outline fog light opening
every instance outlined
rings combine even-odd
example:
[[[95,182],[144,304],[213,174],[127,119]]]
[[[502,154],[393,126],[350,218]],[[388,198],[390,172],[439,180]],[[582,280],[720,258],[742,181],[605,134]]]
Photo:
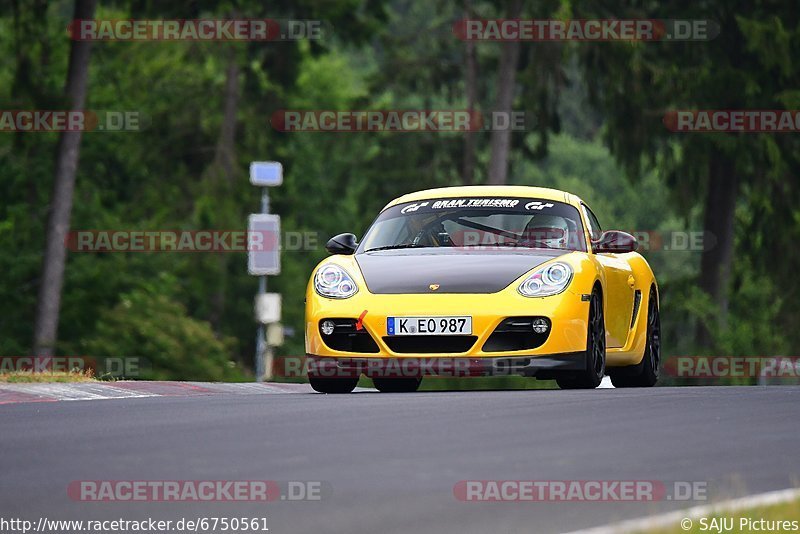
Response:
[[[335,329],[335,325],[333,321],[329,320],[326,320],[321,323],[321,330],[324,335],[332,335]]]
[[[546,319],[542,318],[537,318],[532,321],[532,328],[535,333],[539,334],[543,334],[547,332],[549,328],[549,323]]]

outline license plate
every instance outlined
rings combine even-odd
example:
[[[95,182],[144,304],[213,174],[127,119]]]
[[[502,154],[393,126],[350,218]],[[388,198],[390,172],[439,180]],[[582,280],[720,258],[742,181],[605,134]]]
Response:
[[[468,335],[472,333],[472,325],[470,316],[447,316],[445,317],[387,317],[387,333],[389,336],[400,335]]]

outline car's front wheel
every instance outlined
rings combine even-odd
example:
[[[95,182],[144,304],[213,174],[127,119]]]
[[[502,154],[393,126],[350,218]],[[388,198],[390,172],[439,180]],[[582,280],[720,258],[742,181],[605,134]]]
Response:
[[[352,378],[326,378],[309,376],[309,383],[314,390],[321,393],[338,394],[349,393],[354,390],[358,382],[358,377]]]
[[[375,377],[373,381],[375,388],[382,392],[388,393],[391,392],[413,392],[417,390],[422,380],[422,377],[392,378],[379,378]]]
[[[590,301],[587,334],[587,346],[585,355],[586,367],[583,371],[556,378],[557,383],[561,389],[593,389],[599,386],[605,374],[606,350],[606,341],[602,297],[600,291],[596,289],[592,293]]]
[[[634,387],[653,387],[659,379],[659,369],[661,357],[661,342],[660,315],[657,295],[655,288],[651,288],[649,296],[647,321],[647,338],[644,355],[641,364],[621,369],[611,373],[611,381],[616,388]]]

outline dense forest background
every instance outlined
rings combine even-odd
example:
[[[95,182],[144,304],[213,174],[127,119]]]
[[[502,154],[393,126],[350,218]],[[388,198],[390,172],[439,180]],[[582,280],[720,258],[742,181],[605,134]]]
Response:
[[[707,232],[715,246],[700,251],[644,250],[660,281],[665,355],[791,356],[800,342],[800,282],[795,244],[800,236],[799,134],[674,133],[664,126],[663,114],[674,109],[800,109],[800,20],[795,2],[688,1],[575,3],[564,0],[513,2],[394,0],[383,2],[352,0],[254,2],[243,0],[119,1],[13,0],[0,3],[0,109],[70,109],[68,69],[75,44],[64,31],[78,9],[94,8],[94,18],[240,18],[311,19],[324,21],[323,39],[274,42],[94,42],[87,63],[86,110],[135,110],[148,118],[143,132],[87,133],[81,136],[70,229],[174,230],[245,229],[247,215],[259,210],[260,192],[248,183],[248,162],[273,159],[284,163],[285,184],[271,191],[273,212],[282,215],[283,230],[318,236],[312,250],[285,250],[281,275],[270,279],[270,290],[282,293],[284,322],[293,332],[277,356],[303,355],[303,298],[309,272],[326,255],[323,246],[329,236],[350,230],[360,236],[383,205],[400,194],[429,187],[492,182],[553,187],[571,191],[588,201],[606,229],[664,232]],[[255,337],[253,302],[258,280],[247,274],[245,253],[67,253],[55,354],[142,357],[151,363],[145,379],[252,380]],[[0,143],[0,355],[30,355],[34,345],[48,225],[58,171],[59,133],[1,133]],[[278,109],[507,109],[509,105],[533,118],[527,131],[509,133],[507,152],[493,133],[281,133],[270,127],[269,118]],[[466,42],[453,35],[453,22],[466,17],[712,19],[720,25],[719,37],[700,42]]]

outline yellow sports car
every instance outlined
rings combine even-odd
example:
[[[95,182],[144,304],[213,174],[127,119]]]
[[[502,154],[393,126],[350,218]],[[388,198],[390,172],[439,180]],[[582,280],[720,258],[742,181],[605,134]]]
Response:
[[[596,388],[607,373],[616,387],[654,386],[658,378],[660,355],[659,289],[649,264],[638,252],[635,237],[621,231],[604,231],[588,206],[577,196],[557,190],[522,186],[474,186],[433,189],[405,195],[390,202],[380,213],[359,244],[354,234],[340,234],[325,245],[332,255],[315,267],[307,288],[305,336],[309,382],[317,392],[351,393],[362,374],[371,377],[377,389],[384,392],[416,391],[425,375],[481,376],[513,373],[539,379],[555,379],[561,388]]]

